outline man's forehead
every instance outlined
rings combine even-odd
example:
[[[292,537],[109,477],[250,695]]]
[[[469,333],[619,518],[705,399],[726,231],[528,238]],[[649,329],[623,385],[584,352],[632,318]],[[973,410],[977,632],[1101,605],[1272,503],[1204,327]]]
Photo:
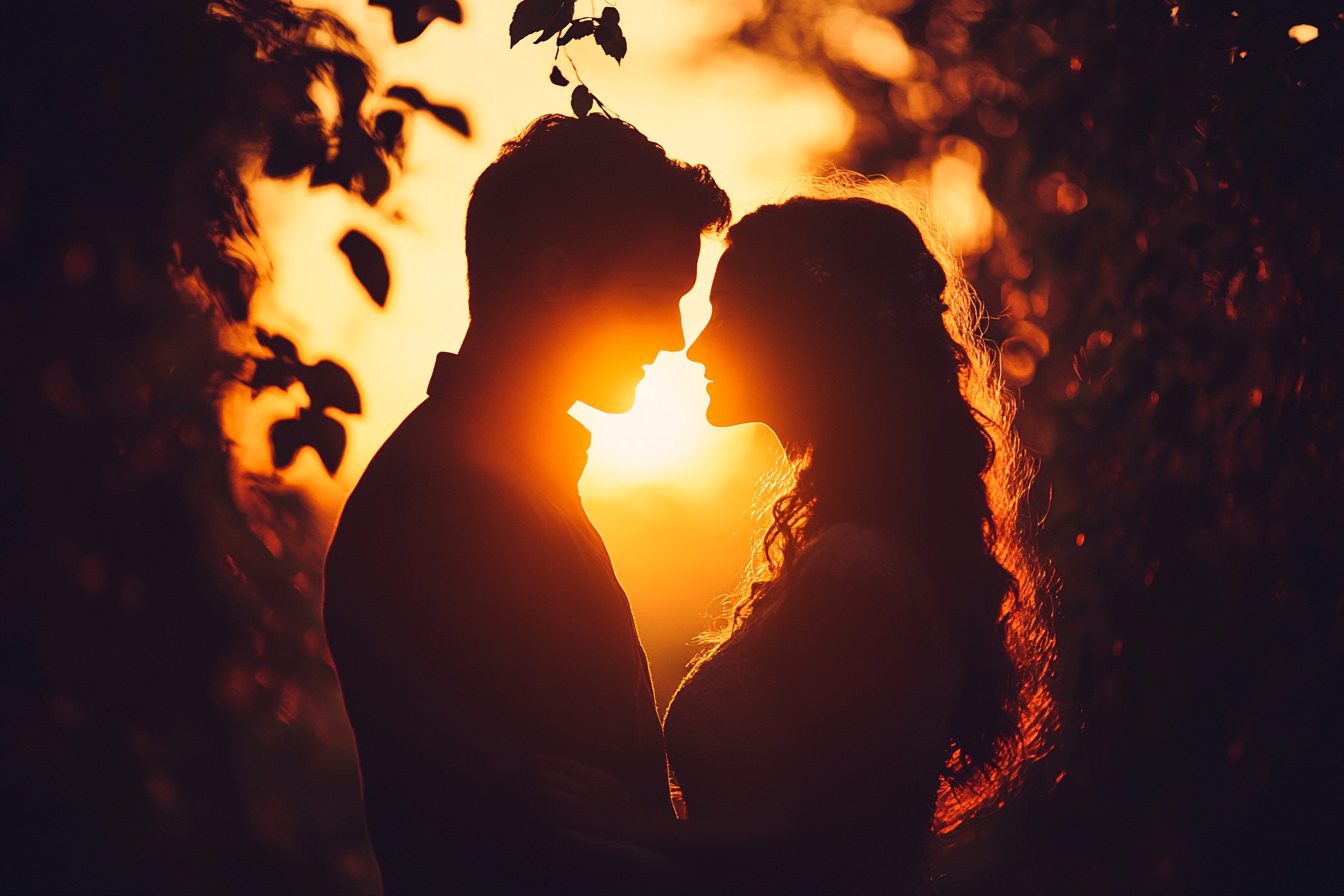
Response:
[[[701,242],[700,234],[692,228],[661,228],[630,237],[622,249],[614,250],[610,259],[614,267],[637,269],[654,269],[665,274],[671,271],[679,271],[688,267],[693,270],[697,265]]]

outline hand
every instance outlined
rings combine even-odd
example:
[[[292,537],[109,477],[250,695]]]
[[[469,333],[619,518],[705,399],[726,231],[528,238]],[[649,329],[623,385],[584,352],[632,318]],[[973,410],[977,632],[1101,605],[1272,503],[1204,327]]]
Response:
[[[607,772],[567,757],[547,754],[537,757],[539,785],[551,808],[566,826],[625,842],[641,842],[641,834],[648,826],[653,817],[616,778]]]

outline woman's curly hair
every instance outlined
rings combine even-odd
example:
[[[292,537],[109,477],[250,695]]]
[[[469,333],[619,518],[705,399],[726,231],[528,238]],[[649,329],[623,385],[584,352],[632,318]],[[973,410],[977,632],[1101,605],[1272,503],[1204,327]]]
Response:
[[[996,357],[981,336],[982,308],[964,277],[950,237],[918,191],[845,173],[810,180],[792,199],[753,211],[730,229],[725,263],[785,309],[781,316],[806,337],[795,361],[818,388],[799,441],[785,445],[791,469],[763,491],[769,519],[728,625],[707,637],[711,652],[730,639],[753,610],[768,604],[775,585],[787,576],[805,547],[832,523],[854,522],[890,533],[920,551],[962,650],[964,681],[952,721],[950,755],[939,792],[934,829],[943,835],[976,814],[998,807],[1018,787],[1028,765],[1045,752],[1056,714],[1047,686],[1054,658],[1049,569],[1036,552],[1024,501],[1034,470],[1014,431],[1015,400],[1002,383]]]

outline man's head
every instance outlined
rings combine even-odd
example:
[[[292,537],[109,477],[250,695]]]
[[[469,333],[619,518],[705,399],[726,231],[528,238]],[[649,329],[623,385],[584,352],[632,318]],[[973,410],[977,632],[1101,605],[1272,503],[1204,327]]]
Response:
[[[498,159],[476,181],[467,214],[466,239],[472,327],[534,344],[537,359],[579,399],[606,411],[628,410],[644,366],[662,352],[683,348],[678,300],[694,285],[701,233],[725,228],[730,218],[729,200],[704,166],[691,166],[668,158],[664,150],[625,122],[600,116],[574,118],[552,115],[537,119],[520,137],[505,144]]]

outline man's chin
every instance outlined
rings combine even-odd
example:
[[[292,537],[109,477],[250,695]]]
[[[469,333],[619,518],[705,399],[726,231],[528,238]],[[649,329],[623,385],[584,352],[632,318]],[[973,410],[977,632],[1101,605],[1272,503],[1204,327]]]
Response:
[[[713,427],[726,428],[753,421],[746,420],[739,414],[732,413],[730,409],[724,408],[721,403],[717,403],[712,399],[706,411],[706,419]]]
[[[633,409],[636,399],[636,383],[626,388],[611,390],[601,395],[597,395],[581,398],[584,403],[597,410],[609,414],[624,414]]]

